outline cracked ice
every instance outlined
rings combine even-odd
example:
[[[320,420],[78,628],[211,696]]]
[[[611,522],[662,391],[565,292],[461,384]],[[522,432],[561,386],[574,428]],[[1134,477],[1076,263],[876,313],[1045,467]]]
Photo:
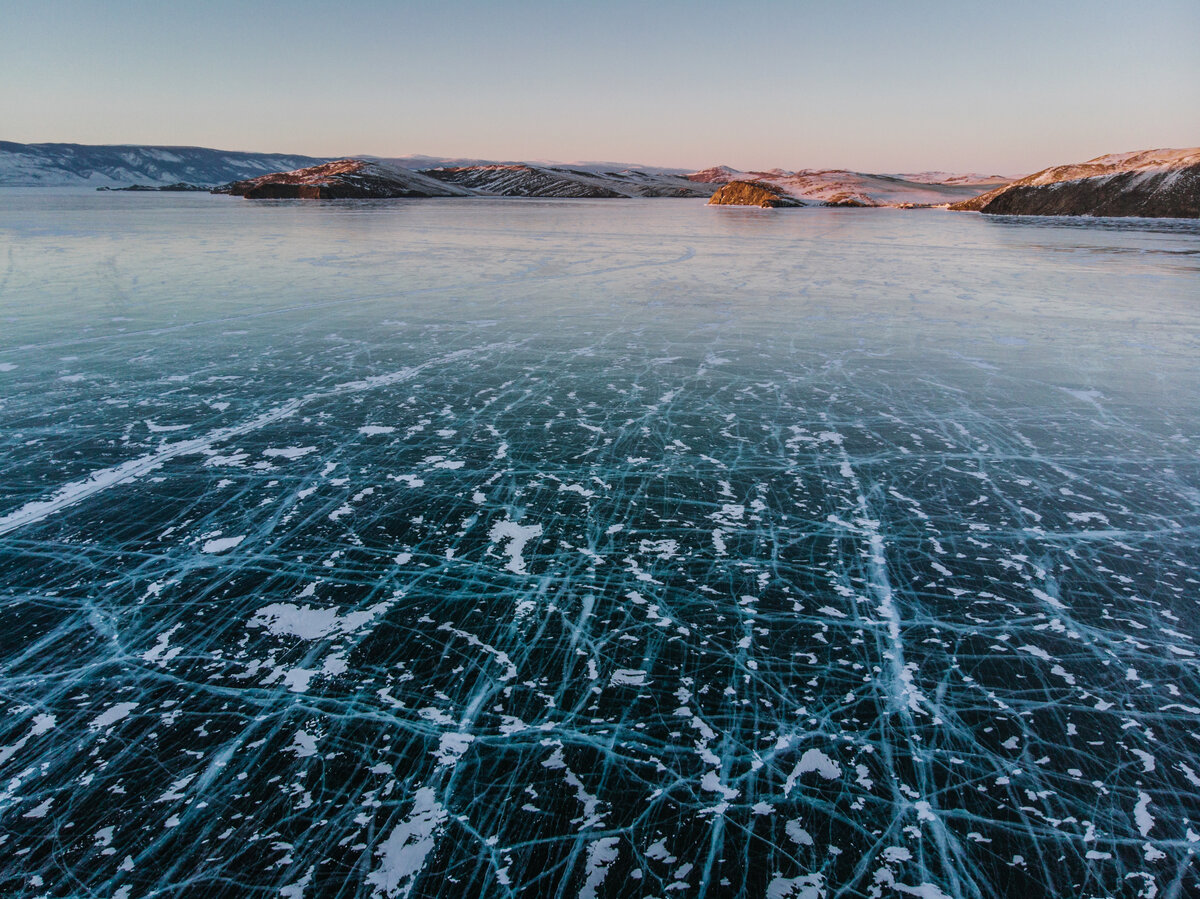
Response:
[[[0,566],[5,627],[0,646],[0,886],[5,895],[418,896],[1165,896],[1195,893],[1200,821],[1200,395],[1196,225],[1015,223],[930,212],[812,210],[774,217],[685,203],[336,203],[259,207],[193,197],[75,199],[71,230],[37,199],[2,210],[11,248],[0,283],[5,326],[0,382]]]

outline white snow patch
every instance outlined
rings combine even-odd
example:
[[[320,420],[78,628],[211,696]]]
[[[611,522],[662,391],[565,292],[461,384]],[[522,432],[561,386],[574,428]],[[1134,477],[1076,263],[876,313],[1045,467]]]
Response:
[[[294,736],[292,745],[288,748],[299,758],[305,758],[317,755],[316,742],[316,737],[303,731],[299,731]]]
[[[633,686],[642,686],[646,684],[646,671],[638,669],[616,669],[611,676],[610,684],[616,686],[626,685]]]
[[[269,448],[263,451],[263,455],[269,457],[275,457],[293,460],[304,456],[315,451],[316,446],[307,446],[303,447]]]
[[[38,736],[54,728],[56,723],[56,716],[52,714],[39,714],[34,717],[30,731],[14,744],[8,746],[0,747],[0,764],[2,764],[15,753],[24,747],[31,738]]]
[[[44,817],[48,813],[53,801],[54,797],[52,796],[43,801],[42,803],[22,815],[22,818],[39,819]]]
[[[1149,813],[1148,808],[1151,801],[1149,795],[1142,791],[1138,792],[1138,801],[1134,809],[1134,819],[1139,831],[1142,836],[1148,836],[1155,823],[1154,817]]]
[[[281,899],[303,899],[306,888],[310,885],[315,868],[311,866],[302,878],[294,883],[283,887],[280,892]]]
[[[1031,592],[1040,600],[1053,608],[1060,610],[1065,610],[1068,608],[1060,600],[1037,588],[1031,588]]]
[[[107,727],[127,717],[140,703],[134,702],[115,703],[90,723],[89,729],[96,730]]]
[[[439,747],[435,754],[438,764],[442,766],[449,766],[454,764],[458,761],[475,738],[472,734],[455,732],[442,734],[439,743]]]
[[[413,808],[408,817],[399,823],[375,853],[380,865],[366,877],[375,887],[373,896],[395,897],[409,891],[435,844],[438,833],[449,815],[437,801],[433,788],[425,787],[416,791]]]
[[[307,692],[309,688],[311,680],[317,672],[313,669],[307,669],[298,667],[287,671],[283,678],[283,682],[288,688],[290,692],[301,693]]]
[[[604,881],[610,867],[617,859],[619,855],[619,839],[614,837],[606,837],[593,842],[588,848],[585,872],[585,882],[579,894],[579,899],[595,899],[598,889]]]
[[[217,554],[225,552],[239,545],[246,537],[246,535],[232,537],[211,539],[205,542],[201,549],[202,553]]]
[[[1155,771],[1156,765],[1156,759],[1152,754],[1144,750],[1138,749],[1130,749],[1131,753],[1139,757],[1142,763],[1144,773],[1151,773]]]
[[[785,831],[787,835],[792,841],[798,845],[806,845],[810,846],[814,844],[812,836],[803,828],[798,820],[789,820],[785,826]]]
[[[823,899],[825,894],[823,874],[817,873],[811,873],[793,878],[775,877],[768,886],[766,894],[767,899]]]
[[[511,520],[494,523],[489,532],[489,538],[494,544],[506,543],[505,550],[510,559],[506,567],[509,571],[519,574],[527,574],[523,554],[524,549],[529,540],[540,536],[544,531],[540,524],[523,526]]]
[[[841,776],[841,769],[839,764],[823,752],[815,748],[809,748],[802,756],[787,779],[784,788],[785,796],[789,795],[799,777],[806,773],[815,772],[825,779],[833,780]]]
[[[716,792],[721,794],[725,800],[730,800],[736,798],[740,795],[740,791],[722,784],[720,778],[720,774],[718,770],[712,770],[705,773],[701,780],[701,789],[710,792]]]
[[[352,632],[369,623],[387,607],[387,603],[379,603],[365,610],[339,615],[337,608],[318,608],[307,605],[300,606],[289,603],[273,603],[258,610],[248,623],[248,627],[264,627],[274,636],[286,635],[298,637],[305,640],[314,640]]]
[[[164,666],[183,651],[183,647],[169,647],[169,642],[172,635],[181,628],[183,624],[177,624],[159,635],[154,646],[140,656],[144,661]]]

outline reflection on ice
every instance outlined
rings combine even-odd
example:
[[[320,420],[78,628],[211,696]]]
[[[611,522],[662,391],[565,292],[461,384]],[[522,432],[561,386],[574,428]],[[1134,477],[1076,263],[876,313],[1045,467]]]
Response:
[[[134,206],[112,236],[61,238],[43,228],[18,229],[5,309],[20,339],[3,349],[0,434],[9,473],[0,488],[0,549],[5,627],[0,643],[0,882],[6,895],[562,896],[1181,896],[1200,891],[1200,685],[1196,622],[1200,480],[1195,267],[1196,229],[1020,228],[934,213],[824,214],[743,222],[691,204],[324,205],[237,211],[193,196],[162,200],[192,217],[185,227]],[[1168,269],[1152,254],[1090,252],[1093,243],[1176,253]],[[83,303],[93,333],[64,336]],[[138,328],[102,322],[106,302]],[[152,243],[143,254],[117,245],[132,235]],[[125,286],[94,286],[101,269]]]

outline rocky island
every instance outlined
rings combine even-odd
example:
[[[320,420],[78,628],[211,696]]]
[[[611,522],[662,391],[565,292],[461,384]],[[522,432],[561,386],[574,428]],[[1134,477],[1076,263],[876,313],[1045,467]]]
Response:
[[[804,203],[788,195],[778,186],[762,181],[732,181],[725,184],[712,195],[708,205],[725,205],[754,206],[766,208],[802,207]]]
[[[951,205],[950,209],[1003,215],[1157,217],[1200,218],[1200,148],[1151,150],[1101,156],[1083,163],[1050,167],[973,198]]]

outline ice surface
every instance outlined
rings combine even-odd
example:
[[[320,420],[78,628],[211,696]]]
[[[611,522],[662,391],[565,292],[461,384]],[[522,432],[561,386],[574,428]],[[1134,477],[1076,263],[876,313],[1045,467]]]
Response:
[[[773,218],[691,201],[244,203],[203,195],[15,194],[0,204],[0,573],[0,893],[6,896],[725,896],[820,897],[1185,896],[1200,893],[1194,853],[1200,844],[1200,311],[1195,304],[1200,227],[1183,222],[1007,222],[935,211],[806,210]]]

